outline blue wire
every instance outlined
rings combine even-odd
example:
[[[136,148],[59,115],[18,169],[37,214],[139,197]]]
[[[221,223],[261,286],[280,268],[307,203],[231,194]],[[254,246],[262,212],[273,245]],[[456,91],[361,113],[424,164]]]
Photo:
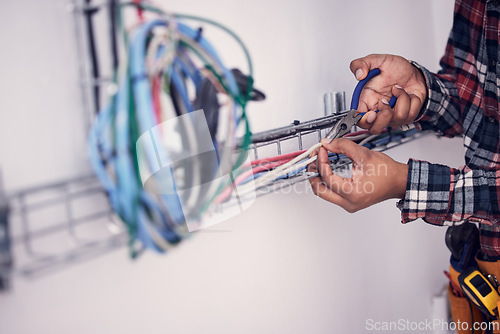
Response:
[[[130,46],[130,55],[131,74],[133,81],[134,100],[136,101],[137,115],[138,115],[141,132],[149,131],[156,125],[153,116],[154,112],[153,105],[151,98],[151,91],[147,80],[145,64],[145,54],[147,37],[152,28],[159,26],[166,26],[165,21],[159,20],[154,20],[144,24],[139,27],[134,39]],[[149,160],[150,166],[161,163],[157,160],[156,154],[160,155],[160,161],[166,162],[170,160],[168,156],[168,152],[160,147],[156,146],[155,154],[150,153],[146,155]],[[172,217],[183,217],[184,215],[182,210],[178,204],[180,200],[176,200],[164,201],[168,211],[172,213]],[[177,194],[172,194],[171,197],[177,197]],[[153,145],[157,144],[153,140]],[[183,87],[176,86],[178,89]]]
[[[218,55],[214,49],[208,41],[201,35],[196,31],[185,25],[181,23],[178,23],[178,27],[179,31],[192,39],[197,40],[199,44],[209,55],[218,65],[222,70],[224,77],[227,81],[229,90],[233,96],[238,96],[240,92],[233,73],[226,68],[220,59]],[[237,112],[238,108],[237,101],[234,101],[234,117],[236,121],[236,126],[238,126],[241,119]]]
[[[97,116],[96,122],[89,132],[89,143],[88,148],[91,164],[97,177],[108,194],[111,207],[115,210],[119,210],[118,194],[114,183],[107,172],[103,161],[98,150],[100,147],[104,147],[104,142],[98,139],[103,138],[102,133],[105,124],[110,122],[112,114],[111,106],[106,106]]]
[[[129,154],[129,144],[130,140],[129,129],[129,115],[128,111],[129,93],[129,80],[125,80],[118,91],[116,100],[117,102],[116,109],[117,109],[115,121],[116,137],[116,171],[118,183],[118,191],[121,195],[120,197],[121,211],[126,221],[132,222],[136,222],[137,218],[134,212],[134,208],[136,208],[138,187],[136,181],[132,160]]]
[[[189,100],[187,91],[184,83],[175,67],[179,62],[175,59],[173,69],[171,77],[173,85],[176,87],[177,91],[180,95],[184,105],[188,113],[192,112],[193,110],[192,104],[191,104]]]
[[[217,62],[218,66],[222,69],[224,76],[228,83],[228,86],[234,96],[239,95],[239,89],[233,74],[224,65],[220,59],[217,53],[208,41],[201,35],[196,31],[192,29],[186,25],[182,23],[178,23],[178,29],[179,31],[192,39],[197,40],[199,45]]]

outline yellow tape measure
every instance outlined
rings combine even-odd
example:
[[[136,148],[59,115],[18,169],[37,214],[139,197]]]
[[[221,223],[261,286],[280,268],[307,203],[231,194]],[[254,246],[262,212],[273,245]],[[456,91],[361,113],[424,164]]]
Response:
[[[460,286],[465,294],[482,312],[495,318],[499,317],[498,316],[497,302],[500,296],[496,290],[486,278],[475,268],[469,268],[459,275],[458,279]]]

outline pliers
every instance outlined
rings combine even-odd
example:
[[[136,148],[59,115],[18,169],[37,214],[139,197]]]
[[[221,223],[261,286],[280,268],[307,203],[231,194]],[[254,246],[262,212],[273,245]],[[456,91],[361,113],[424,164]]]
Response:
[[[377,68],[370,71],[367,76],[363,80],[359,81],[354,90],[352,98],[351,103],[350,109],[344,117],[337,122],[329,132],[325,138],[330,142],[335,139],[342,137],[351,131],[352,127],[358,123],[365,113],[357,113],[358,106],[361,93],[364,87],[369,80],[381,73],[380,69]],[[397,98],[394,96],[392,96],[388,104],[393,108],[396,102]],[[378,113],[378,110],[374,112]]]

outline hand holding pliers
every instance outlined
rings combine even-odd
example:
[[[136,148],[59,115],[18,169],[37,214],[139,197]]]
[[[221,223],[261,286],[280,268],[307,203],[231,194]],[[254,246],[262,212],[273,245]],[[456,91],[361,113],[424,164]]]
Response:
[[[325,138],[330,142],[335,139],[342,137],[351,131],[352,127],[358,123],[365,113],[357,113],[361,92],[368,81],[382,72],[377,68],[370,71],[366,77],[362,80],[358,82],[353,93],[350,109],[344,117],[336,123],[333,127],[329,132]],[[395,96],[392,96],[389,102],[390,107],[393,108],[397,100]],[[378,113],[378,110],[374,112]]]

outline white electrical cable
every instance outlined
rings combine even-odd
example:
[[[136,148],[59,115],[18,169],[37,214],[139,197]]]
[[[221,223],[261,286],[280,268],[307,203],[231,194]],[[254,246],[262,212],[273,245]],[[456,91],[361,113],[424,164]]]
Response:
[[[271,184],[275,180],[281,177],[291,173],[297,172],[301,170],[311,163],[317,160],[317,155],[310,158],[301,162],[288,167],[280,173],[274,176],[274,178],[265,183],[261,184],[256,184],[256,180],[251,187],[238,187],[237,191],[239,196],[243,196],[264,186]],[[259,178],[257,181],[261,179]]]
[[[317,156],[308,159],[300,163],[298,162],[308,157],[313,151],[322,146],[323,144],[319,143],[314,145],[305,152],[295,158],[287,163],[282,165],[268,173],[256,179],[253,183],[251,182],[247,185],[243,186],[238,189],[238,194],[245,194],[252,190],[254,190],[269,184],[273,181],[281,177],[286,175],[297,171],[303,168],[312,162],[316,161]],[[363,145],[378,137],[379,135],[362,134],[355,136],[345,138],[355,141],[360,139],[364,139],[358,145]]]
[[[368,133],[364,134],[360,134],[355,136],[344,137],[344,138],[354,141],[356,141],[364,139],[369,136],[371,135]]]
[[[317,155],[314,156],[302,162],[298,163],[295,165],[291,166],[283,171],[278,177],[280,177],[284,176],[288,174],[294,173],[299,171],[311,163],[317,160]]]
[[[381,135],[370,135],[359,143],[357,144],[361,146],[362,146],[367,143],[380,136]]]
[[[290,161],[280,166],[268,173],[260,177],[255,181],[248,184],[242,186],[238,188],[238,193],[246,193],[254,190],[258,188],[266,185],[274,180],[278,177],[282,176],[283,174],[282,172],[288,168],[296,164],[300,161],[309,157],[310,154],[317,149],[323,145],[321,143],[317,143],[310,148],[305,152],[296,157]]]

